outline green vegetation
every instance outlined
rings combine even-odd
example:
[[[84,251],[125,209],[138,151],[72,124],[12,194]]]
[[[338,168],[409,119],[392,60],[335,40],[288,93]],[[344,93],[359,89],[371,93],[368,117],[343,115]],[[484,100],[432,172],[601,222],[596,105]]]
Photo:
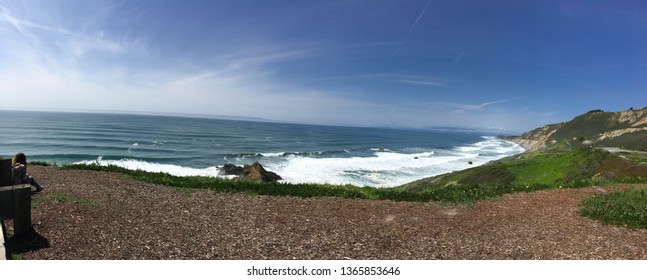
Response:
[[[218,178],[198,176],[183,177],[175,176],[165,173],[156,173],[137,170],[130,170],[116,166],[101,166],[96,164],[82,165],[66,165],[61,168],[66,169],[79,169],[114,172],[121,173],[137,180],[179,188],[183,191],[187,191],[187,189],[208,189],[221,192],[241,192],[254,195],[267,195],[307,197],[331,197],[354,198],[377,200],[412,201],[427,201],[432,199],[429,194],[407,192],[389,188],[359,187],[348,185],[310,184],[293,184],[274,182],[269,183],[244,180],[234,180]]]
[[[629,227],[630,228],[647,228],[647,186],[642,188],[620,191],[602,195],[593,196],[582,201],[581,205],[580,214],[584,216],[599,220],[605,223]]]
[[[82,169],[122,173],[137,180],[179,188],[187,193],[192,189],[207,189],[223,192],[241,192],[254,195],[284,195],[302,197],[332,197],[403,201],[434,201],[450,203],[472,203],[479,200],[494,198],[504,194],[516,192],[528,192],[551,188],[574,187],[581,187],[618,182],[647,182],[647,178],[623,176],[618,170],[611,179],[594,178],[597,173],[613,170],[610,163],[618,164],[607,159],[618,158],[607,152],[593,149],[582,149],[563,153],[525,153],[481,166],[414,182],[395,188],[360,187],[349,185],[272,183],[195,176],[189,177],[180,177],[162,173],[154,173],[138,170],[134,171],[115,166],[101,166],[96,164],[84,165],[65,165],[62,169]],[[629,162],[621,168],[641,166],[635,162],[622,159],[620,160]],[[647,172],[647,166],[642,166],[639,172]]]
[[[524,153],[519,155],[510,157],[481,166],[417,181],[398,187],[399,190],[420,193],[450,194],[448,201],[453,202],[470,202],[481,199],[486,199],[514,192],[525,192],[553,188],[575,188],[616,183],[638,183],[647,182],[647,178],[639,176],[647,173],[647,165],[619,157],[604,151],[595,149],[580,149],[572,151],[555,153],[543,152]]]
[[[568,122],[549,125],[529,132],[521,136],[522,139],[544,139],[547,148],[544,151],[563,151],[594,147],[618,147],[631,150],[647,150],[647,123],[644,119],[647,114],[647,107],[639,110],[633,110],[614,113],[594,110],[579,116]],[[615,132],[617,133],[606,134],[610,132]]]
[[[509,187],[505,185],[468,185],[423,192],[413,192],[396,188],[359,187],[351,185],[309,184],[296,184],[272,182],[271,183],[242,180],[234,180],[199,176],[183,177],[174,176],[164,173],[155,173],[138,170],[133,171],[116,166],[101,166],[94,164],[88,165],[67,165],[61,168],[66,169],[79,169],[114,172],[125,174],[130,177],[137,180],[179,188],[184,191],[188,189],[208,189],[221,192],[241,192],[253,195],[268,195],[306,197],[336,197],[357,199],[405,201],[420,201],[425,202],[431,200],[450,203],[471,203],[479,200],[493,198],[507,192]],[[540,184],[517,189],[516,191],[531,191],[546,187]]]
[[[542,152],[524,153],[480,166],[417,181],[395,188],[360,187],[349,185],[271,183],[196,176],[190,177],[180,177],[162,173],[155,173],[138,170],[130,170],[116,166],[101,166],[97,164],[81,165],[63,165],[61,169],[80,169],[121,173],[140,181],[164,185],[177,188],[181,191],[189,193],[196,189],[206,189],[222,192],[240,192],[252,195],[264,195],[310,197],[335,197],[357,199],[405,201],[434,201],[446,203],[460,203],[467,204],[486,199],[492,199],[505,194],[517,192],[530,192],[554,188],[574,188],[622,183],[647,183],[647,154],[633,153],[625,153],[613,154],[602,150],[585,148],[566,152]],[[617,192],[593,197],[582,201],[581,214],[594,219],[599,219],[606,223],[636,228],[647,228],[647,186],[639,189]],[[97,206],[96,202],[54,193],[35,198],[35,206],[44,201],[53,201],[93,206]]]
[[[559,185],[572,187],[581,186],[581,181],[586,181],[595,175],[601,161],[606,157],[612,156],[608,153],[603,151],[590,149],[582,149],[574,151],[559,153],[533,152],[510,157],[481,166],[421,180],[404,185],[398,188],[418,192],[442,189],[465,185],[478,185],[482,186],[495,185],[505,185],[511,188],[542,185],[546,188]]]
[[[467,202],[478,199],[486,199],[509,193],[522,191],[526,192],[552,188],[574,188],[621,183],[629,183],[634,184],[647,182],[647,154],[623,153],[618,155],[595,149],[579,149],[574,151],[560,152],[543,152],[525,153],[478,167],[421,180],[399,187],[400,190],[425,193],[441,193],[454,195],[445,198],[453,202]],[[590,198],[582,202],[581,214],[610,224],[621,225],[633,228],[647,228],[647,186],[639,189],[617,192]]]
[[[621,156],[634,161],[638,162],[643,165],[647,165],[647,154],[645,153],[633,153],[623,152],[618,154],[622,155]]]
[[[57,164],[56,162],[52,163],[44,161],[28,161],[29,165],[47,166],[57,166]]]

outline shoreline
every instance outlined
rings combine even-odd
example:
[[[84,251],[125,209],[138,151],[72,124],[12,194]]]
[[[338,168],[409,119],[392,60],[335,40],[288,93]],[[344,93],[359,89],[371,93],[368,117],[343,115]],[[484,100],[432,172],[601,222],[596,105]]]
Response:
[[[498,135],[500,136],[495,136],[499,139],[514,143],[522,147],[525,150],[521,153],[526,152],[533,152],[538,150],[539,149],[538,144],[536,141],[522,139],[521,136],[508,136]]]
[[[439,154],[432,152],[408,154],[375,149],[372,156],[362,157],[319,158],[305,156],[288,158],[290,163],[286,162],[274,162],[282,153],[265,153],[276,155],[276,157],[269,157],[265,160],[257,160],[269,171],[275,172],[285,179],[278,182],[293,184],[321,184],[344,185],[350,184],[359,187],[395,188],[418,180],[471,168],[525,152],[525,148],[511,141],[493,136],[481,136],[483,140],[475,143],[446,150],[441,149]],[[141,170],[149,172],[160,172],[182,177],[191,176],[203,176],[215,178],[228,178],[219,174],[222,166],[214,166],[203,168],[195,168],[176,165],[155,163],[133,159],[115,160],[104,160],[100,158],[96,160],[83,161],[82,164],[98,164],[102,166],[113,165],[131,170]],[[507,147],[507,150],[524,149],[518,152],[501,152],[501,155],[481,155],[478,149],[493,139],[505,141],[518,147]],[[439,169],[421,176],[413,175],[394,177],[394,172],[418,174],[420,168],[427,169]],[[443,152],[448,153],[463,154],[462,156],[452,155],[442,155]],[[486,148],[485,152],[501,148],[499,147]],[[236,166],[243,166],[239,162]],[[361,179],[352,179],[356,176]]]
[[[526,193],[508,194],[492,200],[480,201],[468,206],[428,202],[402,202],[331,198],[306,198],[225,193],[197,189],[188,191],[135,181],[117,173],[76,170],[63,170],[53,167],[32,166],[30,171],[48,188],[33,198],[35,203],[32,220],[37,234],[47,241],[47,246],[22,253],[21,258],[28,259],[287,259],[313,260],[318,259],[490,259],[647,259],[647,229],[630,230],[604,224],[578,215],[579,201],[587,197],[632,186],[591,187],[580,189],[555,189]]]

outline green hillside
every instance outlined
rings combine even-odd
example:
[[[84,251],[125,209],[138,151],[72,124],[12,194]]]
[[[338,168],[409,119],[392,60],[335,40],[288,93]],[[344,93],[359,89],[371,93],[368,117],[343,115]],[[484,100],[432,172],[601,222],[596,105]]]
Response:
[[[600,110],[595,110],[579,116],[568,122],[550,125],[525,133],[519,137],[513,137],[508,139],[522,145],[531,151],[539,151],[546,150],[561,151],[572,150],[587,147],[618,147],[631,150],[647,151],[647,108],[636,110],[630,110],[618,112],[604,112]]]
[[[441,201],[469,203],[476,200],[492,198],[508,193],[537,191],[542,189],[582,187],[623,183],[642,184],[647,183],[647,152],[641,152],[647,150],[647,108],[614,113],[595,110],[579,116],[568,122],[544,126],[517,137],[506,138],[527,148],[526,152],[473,168],[423,179],[397,187],[399,191],[427,194]],[[594,196],[583,201],[580,211],[582,215],[608,223],[635,228],[647,228],[647,188],[643,185],[636,185],[635,189]],[[603,147],[615,147],[612,154]]]
[[[569,152],[532,152],[510,157],[481,166],[415,181],[399,187],[399,189],[414,192],[436,191],[451,188],[471,186],[477,188],[489,187],[495,185],[505,189],[502,193],[550,188],[569,187],[578,187],[617,182],[647,181],[647,165],[643,162],[645,158],[636,160],[630,159],[625,156],[613,154],[599,149],[577,149]]]

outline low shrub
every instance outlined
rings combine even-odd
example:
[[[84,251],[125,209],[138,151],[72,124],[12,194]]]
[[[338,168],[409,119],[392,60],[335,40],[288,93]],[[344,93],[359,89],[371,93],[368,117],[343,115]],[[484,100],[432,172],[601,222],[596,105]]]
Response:
[[[647,228],[647,187],[641,187],[641,188],[615,192],[607,194],[598,195],[585,199],[581,202],[580,214],[584,216],[599,220],[606,224],[610,224],[624,226],[631,228]]]

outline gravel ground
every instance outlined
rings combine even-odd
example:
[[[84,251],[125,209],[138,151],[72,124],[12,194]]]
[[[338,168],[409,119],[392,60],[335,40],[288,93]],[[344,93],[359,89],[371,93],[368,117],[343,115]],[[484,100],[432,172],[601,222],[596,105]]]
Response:
[[[37,203],[32,213],[32,220],[37,235],[30,238],[32,249],[20,254],[23,259],[336,259],[647,259],[647,229],[634,230],[606,225],[577,215],[578,202],[597,193],[612,191],[613,187],[594,187],[582,189],[559,189],[529,193],[518,193],[468,206],[446,205],[433,202],[425,203],[356,200],[333,198],[307,198],[260,196],[218,193],[205,190],[185,191],[131,180],[120,174],[89,171],[64,171],[51,167],[30,166],[30,171],[47,189],[33,198]]]

